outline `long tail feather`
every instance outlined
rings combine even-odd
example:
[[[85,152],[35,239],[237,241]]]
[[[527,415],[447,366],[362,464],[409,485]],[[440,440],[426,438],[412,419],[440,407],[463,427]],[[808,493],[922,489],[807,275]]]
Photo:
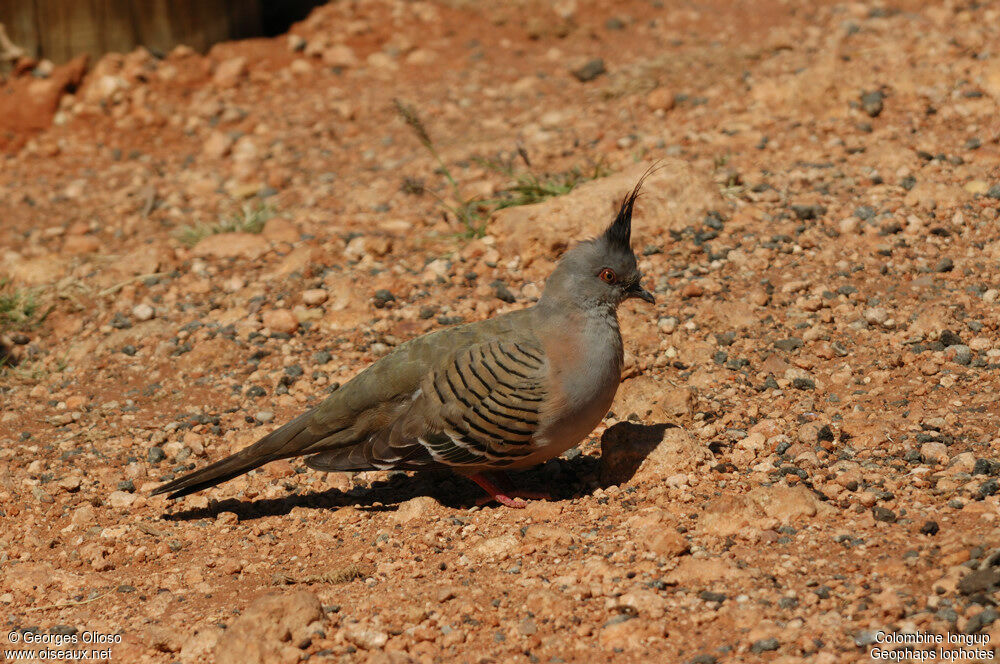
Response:
[[[307,425],[312,412],[307,412],[264,437],[252,445],[228,457],[199,470],[194,471],[160,486],[153,490],[152,495],[169,493],[169,498],[174,499],[217,485],[244,474],[269,462],[298,454],[294,442],[290,447],[288,443],[299,437]]]
[[[364,448],[360,445],[354,447],[328,451],[313,455],[305,459],[306,465],[312,469],[327,472],[359,472],[379,469],[365,454]]]

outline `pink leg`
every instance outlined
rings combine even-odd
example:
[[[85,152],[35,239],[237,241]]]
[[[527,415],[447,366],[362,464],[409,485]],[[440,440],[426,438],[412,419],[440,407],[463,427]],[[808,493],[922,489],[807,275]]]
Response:
[[[501,471],[491,473],[482,472],[467,476],[489,494],[477,500],[477,506],[494,501],[511,508],[520,509],[526,506],[526,499],[551,499],[547,493],[541,492],[520,491],[516,489],[507,475]]]

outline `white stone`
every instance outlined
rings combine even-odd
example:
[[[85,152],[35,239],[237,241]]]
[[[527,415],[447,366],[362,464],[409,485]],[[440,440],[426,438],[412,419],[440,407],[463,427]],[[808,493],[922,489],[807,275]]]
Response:
[[[142,322],[147,321],[155,317],[155,310],[149,304],[141,303],[132,308],[132,316],[138,321]]]

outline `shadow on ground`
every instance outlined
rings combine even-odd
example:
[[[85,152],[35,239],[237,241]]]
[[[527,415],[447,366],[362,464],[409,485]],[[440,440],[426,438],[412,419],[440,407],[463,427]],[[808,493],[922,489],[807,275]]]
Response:
[[[679,427],[675,424],[663,423],[648,425],[630,421],[615,423],[602,434],[601,443],[602,454],[598,477],[599,485],[603,487],[625,484],[633,478],[644,461],[663,440],[666,430]]]
[[[346,493],[334,488],[323,492],[293,493],[282,498],[264,499],[228,499],[211,503],[207,508],[181,510],[164,515],[164,520],[181,521],[214,518],[223,512],[234,512],[241,521],[287,514],[296,507],[311,509],[334,509],[350,505],[371,512],[394,511],[400,503],[419,496],[430,496],[445,506],[455,509],[466,509],[475,505],[482,492],[473,482],[448,471],[428,471],[416,473],[401,473],[383,481],[375,481],[366,486],[357,486]],[[577,449],[535,468],[509,473],[517,488],[547,491],[554,500],[565,500],[590,494],[597,488],[624,483],[633,476],[645,458],[661,441],[666,430],[676,426],[672,424],[644,425],[632,422],[620,422],[609,428],[601,438],[602,449],[612,446],[627,447],[627,453],[615,456],[613,466],[602,467],[601,457],[583,454]],[[289,482],[290,491],[295,491],[295,485]]]

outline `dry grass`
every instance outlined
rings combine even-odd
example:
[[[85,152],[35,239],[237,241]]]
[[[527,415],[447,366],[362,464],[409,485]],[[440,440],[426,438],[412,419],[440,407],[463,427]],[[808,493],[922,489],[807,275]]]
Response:
[[[575,167],[563,173],[538,175],[532,171],[530,161],[524,149],[518,146],[516,157],[505,162],[497,160],[477,159],[482,166],[513,181],[511,185],[499,191],[498,197],[490,199],[464,197],[457,181],[437,150],[426,127],[413,106],[394,98],[396,112],[411,129],[421,144],[432,156],[438,164],[438,170],[451,190],[455,204],[451,204],[430,190],[426,190],[436,197],[440,206],[462,225],[464,237],[475,238],[485,236],[487,220],[495,211],[505,208],[538,203],[552,197],[564,195],[584,181],[606,176],[608,172],[601,162],[586,169]],[[524,162],[524,168],[514,167],[517,156]],[[416,194],[417,188],[409,187]]]
[[[262,231],[267,221],[275,216],[274,208],[265,204],[259,204],[255,206],[245,205],[237,212],[214,223],[204,223],[183,226],[174,231],[174,237],[186,246],[191,247],[206,237],[214,234],[235,232],[258,233]]]
[[[0,333],[12,330],[30,327],[41,321],[44,317],[36,290],[13,288],[8,280],[0,280]]]

